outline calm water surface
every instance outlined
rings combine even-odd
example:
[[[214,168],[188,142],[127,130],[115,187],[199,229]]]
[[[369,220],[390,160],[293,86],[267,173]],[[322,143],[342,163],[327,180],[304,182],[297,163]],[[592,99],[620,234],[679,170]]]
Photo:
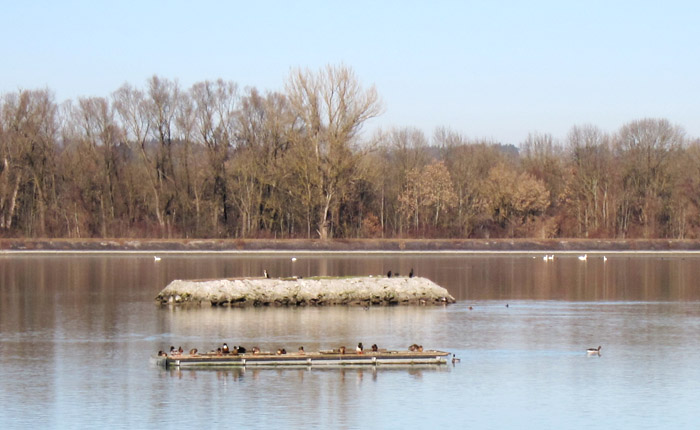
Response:
[[[404,428],[417,425],[488,428],[582,428],[597,425],[606,428],[697,428],[700,421],[700,345],[700,256],[685,254],[652,256],[631,254],[592,255],[583,263],[573,255],[563,255],[548,263],[533,254],[455,255],[445,254],[318,255],[298,254],[294,263],[288,254],[252,255],[214,254],[164,254],[157,264],[151,255],[125,254],[100,255],[80,254],[45,255],[1,254],[0,259],[0,428],[54,427],[59,428],[187,428],[195,427],[290,428]],[[176,309],[156,306],[152,299],[172,279],[256,276],[266,269],[274,276],[380,274],[390,270],[406,273],[413,267],[418,276],[427,276],[448,289],[459,303],[446,307],[336,308]],[[413,343],[452,352],[462,360],[455,365],[399,369],[271,369],[212,371],[166,371],[152,365],[151,355],[172,345],[206,350],[225,342],[269,349],[303,347],[307,350],[374,343],[387,348],[404,348]],[[586,357],[585,348],[603,345],[601,357]]]

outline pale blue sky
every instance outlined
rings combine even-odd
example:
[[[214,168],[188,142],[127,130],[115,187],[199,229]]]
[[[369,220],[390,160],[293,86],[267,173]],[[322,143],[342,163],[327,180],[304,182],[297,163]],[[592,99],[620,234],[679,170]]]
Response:
[[[629,120],[660,116],[680,125],[693,137],[700,137],[700,2],[682,1],[404,1],[252,1],[240,2],[192,1],[1,1],[0,92],[49,87],[60,101],[85,96],[107,96],[125,82],[141,87],[151,74],[178,80],[184,88],[200,80],[221,78],[263,90],[281,90],[292,66],[316,70],[327,64],[345,63],[354,69],[364,86],[375,85],[385,104],[385,114],[369,123],[368,129],[409,126],[421,128],[429,138],[436,126],[445,126],[474,138],[490,138],[518,145],[531,132],[546,132],[563,139],[573,125],[590,123],[612,133]]]

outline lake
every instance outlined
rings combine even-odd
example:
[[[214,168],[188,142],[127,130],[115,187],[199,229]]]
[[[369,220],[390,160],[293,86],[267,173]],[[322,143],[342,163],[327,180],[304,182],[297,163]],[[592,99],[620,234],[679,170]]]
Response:
[[[479,254],[429,253],[324,254],[302,253],[239,254],[231,253],[192,254],[162,253],[157,263],[151,254],[26,254],[0,253],[0,428],[93,428],[97,427],[140,428],[238,427],[249,428],[405,428],[409,426],[499,428],[696,428],[700,419],[700,344],[700,254],[651,254],[617,253],[591,254],[582,262],[576,254],[555,254],[554,260],[544,261],[541,253],[501,253]],[[389,269],[406,275],[411,269],[448,289],[458,301],[455,305],[433,307],[225,308],[183,309],[157,306],[152,299],[172,279],[260,276],[265,269],[273,276],[350,275],[384,275]],[[358,343],[402,350],[414,343],[454,353],[461,361],[451,365],[406,368],[166,370],[153,365],[151,357],[172,345],[209,350],[221,344],[259,346],[264,350],[328,349],[342,345],[353,346]],[[587,356],[586,348],[602,345],[601,356]]]

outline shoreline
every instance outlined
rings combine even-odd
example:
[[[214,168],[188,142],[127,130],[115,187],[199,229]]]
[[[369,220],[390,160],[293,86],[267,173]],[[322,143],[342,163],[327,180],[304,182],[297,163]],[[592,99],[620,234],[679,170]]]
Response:
[[[327,253],[466,253],[534,253],[549,252],[568,253],[583,252],[668,253],[700,253],[700,240],[638,239],[631,240],[559,239],[534,240],[530,239],[393,239],[338,239],[334,240],[302,239],[257,240],[249,239],[99,239],[81,240],[59,239],[0,239],[0,253],[155,253],[227,253],[256,254],[293,252],[310,254]]]

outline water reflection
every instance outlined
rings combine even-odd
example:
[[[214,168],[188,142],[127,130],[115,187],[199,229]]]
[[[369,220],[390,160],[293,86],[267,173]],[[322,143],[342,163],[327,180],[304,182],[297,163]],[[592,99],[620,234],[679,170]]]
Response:
[[[170,378],[183,379],[196,379],[202,375],[214,375],[218,381],[229,380],[235,382],[240,382],[246,379],[258,380],[262,377],[270,377],[292,379],[303,382],[305,378],[317,376],[329,377],[341,384],[349,382],[353,383],[368,380],[376,382],[380,376],[395,373],[406,374],[416,379],[422,378],[424,373],[445,372],[449,371],[449,366],[436,364],[415,366],[403,365],[368,366],[354,366],[350,365],[339,367],[334,366],[324,367],[301,366],[297,367],[236,367],[209,369],[205,368],[189,369],[174,368],[166,369],[161,369],[162,374]],[[451,363],[450,367],[454,367]]]
[[[266,255],[204,254],[165,254],[157,265],[150,255],[21,255],[3,254],[0,258],[0,279],[3,295],[0,301],[2,307],[24,307],[29,311],[38,303],[43,307],[57,300],[71,300],[77,308],[93,294],[121,301],[141,302],[152,299],[170,280],[251,276],[261,276],[265,268],[272,276],[359,275],[384,275],[388,270],[406,274],[413,268],[417,276],[424,276],[447,288],[458,300],[559,300],[578,301],[617,300],[638,301],[661,300],[700,300],[700,287],[692,281],[700,278],[700,257],[695,254],[666,254],[662,256],[629,254],[608,254],[605,262],[602,254],[589,254],[587,261],[580,261],[575,254],[556,255],[553,261],[543,261],[540,254],[429,254],[370,254],[296,255],[297,261],[291,261],[291,253]]]

